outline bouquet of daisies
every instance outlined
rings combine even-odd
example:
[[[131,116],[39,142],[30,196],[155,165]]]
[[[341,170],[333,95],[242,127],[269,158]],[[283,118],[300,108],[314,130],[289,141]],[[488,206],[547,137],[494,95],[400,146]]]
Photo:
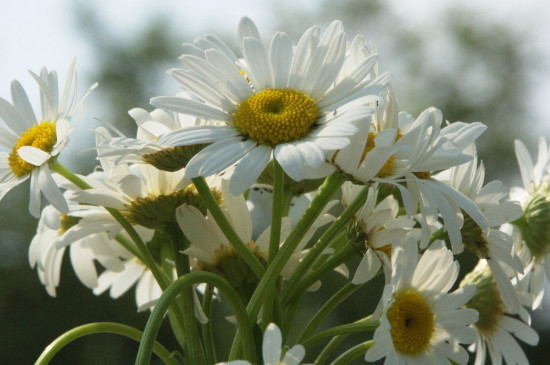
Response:
[[[335,21],[324,30],[311,26],[294,45],[287,34],[278,31],[268,43],[261,40],[254,22],[245,17],[238,26],[241,54],[236,54],[223,42],[211,34],[184,45],[180,66],[168,71],[181,87],[179,94],[152,98],[153,111],[137,108],[128,111],[137,124],[136,138],[125,136],[106,126],[95,129],[98,167],[86,177],[70,171],[57,160],[77,122],[84,99],[76,96],[76,73],[72,62],[64,87],[59,91],[57,73],[44,69],[33,76],[40,90],[41,118],[37,118],[25,91],[17,81],[12,82],[12,103],[0,98],[0,142],[9,152],[0,152],[0,198],[15,186],[30,178],[30,212],[40,220],[29,250],[29,260],[49,294],[55,297],[63,255],[68,248],[73,269],[82,283],[98,295],[107,291],[115,299],[134,287],[137,309],[151,312],[144,330],[110,322],[86,324],[64,333],[45,350],[36,364],[46,364],[71,340],[91,333],[110,332],[141,341],[135,364],[149,364],[153,353],[165,364],[347,364],[358,358],[370,363],[384,358],[384,364],[467,364],[470,351],[477,364],[529,363],[516,339],[531,345],[538,344],[538,335],[530,326],[530,311],[540,308],[546,278],[550,273],[550,150],[542,138],[535,164],[520,140],[515,145],[524,188],[507,189],[500,181],[484,182],[484,167],[477,157],[475,141],[487,128],[481,123],[446,122],[440,110],[430,107],[416,117],[399,110],[389,74],[379,74],[377,50],[360,35],[348,40],[341,22]],[[382,280],[383,291],[368,290],[375,309],[358,314],[352,323],[327,324],[327,319],[351,294]],[[226,319],[233,325],[231,350],[222,352],[213,335],[213,300],[225,302],[234,314]],[[346,279],[308,318],[300,318],[313,290],[326,290],[322,282],[334,274]],[[167,320],[180,347],[168,349],[156,340],[157,330]],[[459,278],[459,262],[466,254],[479,260],[469,274]],[[354,334],[363,339],[351,345],[343,340]],[[50,203],[42,210],[41,195]]]

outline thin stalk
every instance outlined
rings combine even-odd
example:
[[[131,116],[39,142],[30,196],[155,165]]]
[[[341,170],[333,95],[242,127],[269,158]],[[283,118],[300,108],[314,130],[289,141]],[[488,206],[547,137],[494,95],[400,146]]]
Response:
[[[124,336],[139,342],[142,340],[143,333],[137,329],[123,324],[108,322],[100,322],[82,325],[66,332],[53,341],[42,353],[34,365],[47,365],[60,350],[73,341],[81,337],[87,336],[92,334],[107,333],[115,334]],[[170,352],[163,346],[159,343],[155,341],[153,345],[152,350],[166,365],[178,365],[178,363]]]
[[[345,179],[336,173],[327,178],[310,204],[287,238],[270,265],[267,268],[251,298],[247,306],[247,312],[251,321],[255,321],[259,311],[264,302],[267,292],[274,289],[276,281],[285,265],[308,230],[330,200],[335,192],[341,187]],[[232,348],[233,353],[241,340],[237,332]]]
[[[302,340],[311,336],[323,321],[341,302],[347,298],[362,286],[360,285],[355,285],[351,283],[348,283],[328,300],[311,319],[302,332],[299,337],[297,343],[301,343]]]
[[[314,365],[318,365],[325,364],[330,355],[334,352],[334,350],[350,335],[340,335],[332,338],[329,342],[323,349],[317,357],[314,362]]]
[[[215,347],[213,334],[212,323],[212,302],[214,293],[213,288],[208,284],[203,297],[203,302],[202,304],[204,313],[206,314],[209,319],[207,323],[202,324],[202,329],[203,341],[207,363],[212,364],[217,363],[216,347]]]
[[[350,334],[361,332],[370,332],[375,330],[379,325],[379,321],[375,320],[371,320],[368,316],[367,318],[353,323],[333,327],[318,333],[300,342],[306,349],[327,338],[334,337],[334,336]]]
[[[346,365],[356,358],[366,353],[374,343],[373,339],[359,344],[351,348],[345,352],[332,362],[331,365]]]
[[[261,278],[265,271],[264,267],[257,258],[246,245],[237,234],[218,204],[210,188],[203,177],[197,177],[192,180],[196,188],[216,222],[237,253],[241,256],[250,267],[258,278]]]
[[[281,223],[284,205],[284,200],[283,198],[285,193],[284,184],[284,171],[278,162],[274,158],[273,163],[273,186],[272,209],[271,222],[270,239],[268,259],[268,264],[272,262],[278,251],[280,243]]]
[[[255,341],[252,332],[252,327],[247,315],[246,310],[239,295],[231,285],[224,279],[214,274],[206,272],[192,272],[174,281],[164,292],[155,306],[145,327],[143,338],[140,344],[136,360],[136,365],[146,365],[150,363],[151,352],[153,343],[162,322],[163,317],[167,309],[176,296],[180,294],[185,287],[190,287],[195,284],[206,283],[218,288],[227,298],[234,311],[238,328],[243,340],[242,343],[244,358],[252,363],[256,363]]]
[[[357,211],[362,207],[366,200],[368,192],[368,187],[365,187],[358,195],[355,200],[351,203],[330,227],[324,232],[316,243],[301,262],[295,272],[293,273],[288,281],[283,294],[283,306],[295,295],[297,285],[307,272],[315,261],[322,253],[323,251],[340,232],[344,229],[346,225]]]
[[[183,326],[184,344],[192,364],[206,364],[206,359],[202,344],[194,309],[194,302],[193,297],[195,293],[192,286],[188,286],[182,289],[181,294],[178,298],[181,304],[180,307],[182,311],[183,319]],[[176,269],[178,277],[184,276],[190,272],[189,256],[181,252],[189,247],[189,243],[178,225],[174,224],[166,229],[166,233],[170,236],[173,257],[176,265]]]
[[[347,246],[342,249],[304,278],[295,288],[294,293],[287,298],[291,300],[294,298],[301,297],[300,293],[304,293],[307,289],[323,276],[329,272],[333,271],[337,267],[343,263],[347,261],[352,257],[356,255],[354,248],[350,246]]]

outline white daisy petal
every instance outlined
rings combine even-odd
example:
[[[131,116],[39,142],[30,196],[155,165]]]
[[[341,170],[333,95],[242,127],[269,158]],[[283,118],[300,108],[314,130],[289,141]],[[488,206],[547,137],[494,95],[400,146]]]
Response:
[[[29,146],[21,146],[17,151],[18,155],[24,160],[29,163],[33,164],[35,166],[40,166],[42,165],[51,158],[51,155],[47,152],[37,148]]]

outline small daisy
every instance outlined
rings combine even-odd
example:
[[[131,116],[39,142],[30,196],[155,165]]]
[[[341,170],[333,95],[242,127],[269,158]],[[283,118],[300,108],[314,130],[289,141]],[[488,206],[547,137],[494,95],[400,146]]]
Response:
[[[478,315],[476,310],[460,308],[475,295],[475,286],[470,285],[448,293],[458,277],[458,262],[454,261],[452,252],[445,247],[443,242],[437,240],[424,253],[419,260],[416,244],[410,242],[403,246],[394,245],[392,256],[392,276],[390,285],[386,285],[383,295],[383,314],[380,320],[380,325],[374,333],[374,344],[366,353],[365,360],[371,362],[385,357],[385,364],[450,364],[451,360],[460,364],[467,364],[468,354],[459,344],[471,344],[475,339],[475,331],[467,325],[477,321]]]
[[[522,210],[517,202],[508,201],[509,190],[499,181],[492,181],[484,185],[485,170],[482,162],[478,164],[477,153],[473,145],[467,150],[474,157],[470,161],[445,171],[435,176],[435,178],[447,181],[451,187],[462,193],[478,205],[488,222],[488,228],[483,231],[468,214],[464,214],[464,222],[461,230],[463,242],[466,248],[473,252],[481,259],[486,259],[500,291],[508,312],[516,314],[519,309],[519,301],[510,279],[511,277],[523,272],[523,265],[517,256],[512,253],[513,247],[513,238],[498,228],[504,224],[513,221],[522,216]],[[512,268],[515,272],[511,273],[505,271],[504,267]]]
[[[405,239],[409,234],[413,234],[413,228],[415,221],[404,216],[398,216],[399,204],[393,196],[389,195],[377,204],[379,191],[375,185],[369,190],[366,202],[348,226],[348,237],[362,258],[351,283],[358,285],[366,282],[373,278],[385,262],[389,263],[391,256],[391,248],[393,243],[397,243]],[[347,207],[364,187],[347,181],[342,188],[342,204]],[[385,260],[381,255],[387,256]]]
[[[528,292],[534,296],[533,309],[540,308],[544,294],[546,282],[550,276],[550,149],[544,139],[539,139],[537,160],[534,164],[525,145],[519,140],[515,141],[516,156],[520,168],[523,186],[512,188],[510,194],[511,199],[519,202],[524,210],[523,216],[514,222],[514,234],[516,245],[515,250],[525,266],[525,272],[531,271],[527,278],[528,282]]]
[[[11,189],[30,178],[30,195],[29,212],[36,217],[40,216],[40,193],[56,208],[63,213],[68,213],[68,206],[63,195],[55,183],[50,172],[49,163],[55,160],[61,151],[67,144],[72,130],[71,119],[76,115],[77,120],[82,109],[82,103],[86,95],[79,101],[76,97],[77,81],[74,60],[70,65],[66,82],[60,100],[58,88],[58,79],[55,71],[48,71],[45,67],[41,70],[40,75],[31,72],[32,76],[38,84],[40,91],[40,97],[42,114],[41,119],[37,119],[27,95],[20,83],[15,79],[11,85],[12,105],[0,97],[0,118],[4,121],[8,128],[0,126],[0,146],[6,148],[12,152],[0,152],[0,199]],[[97,85],[93,85],[89,90],[90,91]]]
[[[273,323],[270,323],[265,330],[263,338],[262,351],[263,365],[299,365],[305,356],[305,348],[300,345],[296,345],[291,348],[285,353],[283,358],[281,360],[283,342],[281,333],[277,325]],[[242,360],[236,360],[234,361],[218,363],[217,365],[251,365],[250,362]]]
[[[534,346],[539,342],[539,336],[530,326],[531,321],[530,316],[524,306],[530,305],[528,296],[518,295],[522,300],[519,310],[519,319],[517,314],[511,314],[506,311],[506,307],[493,276],[490,271],[486,260],[480,260],[476,268],[465,277],[460,285],[476,284],[477,289],[476,294],[465,306],[474,309],[479,313],[479,321],[471,326],[476,329],[476,342],[470,346],[469,350],[476,353],[475,365],[482,365],[486,363],[487,354],[489,354],[492,364],[507,364],[528,365],[529,361],[515,337],[525,343]],[[521,290],[517,284],[514,289]]]
[[[209,42],[198,42],[202,46],[186,47],[191,53],[180,57],[185,68],[169,71],[194,98],[174,97],[154,97],[151,102],[155,106],[179,113],[193,115],[215,124],[186,128],[161,136],[158,143],[175,146],[211,143],[191,160],[186,169],[186,177],[209,176],[237,163],[230,182],[230,192],[237,195],[250,187],[273,158],[277,160],[287,174],[296,181],[306,178],[304,164],[316,170],[325,163],[328,154],[349,144],[349,139],[357,130],[355,123],[372,112],[367,103],[380,98],[379,94],[391,78],[386,74],[374,79],[371,74],[376,65],[376,55],[364,56],[354,66],[346,60],[350,54],[341,22],[335,20],[322,35],[318,27],[313,27],[306,31],[295,48],[287,34],[279,32],[275,34],[268,49],[261,43],[256,26],[246,17],[240,25],[242,60],[238,59],[221,41],[211,38]]]
[[[62,259],[66,250],[66,246],[58,247],[59,243],[67,231],[79,223],[80,217],[63,214],[49,204],[44,209],[39,220],[36,234],[33,238],[29,247],[29,261],[32,268],[36,267],[40,280],[51,296],[56,296],[56,288],[59,284]],[[89,233],[80,239],[75,239],[70,247],[70,260],[77,276],[83,284],[89,288],[95,288],[98,284],[98,275],[95,263],[96,261],[113,271],[120,271],[124,268],[119,258],[118,244],[109,239],[105,233],[101,232]]]

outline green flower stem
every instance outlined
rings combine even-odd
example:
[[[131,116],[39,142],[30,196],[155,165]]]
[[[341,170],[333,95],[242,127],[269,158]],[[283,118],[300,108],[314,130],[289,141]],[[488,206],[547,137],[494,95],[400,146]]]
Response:
[[[340,335],[351,334],[361,332],[367,332],[374,331],[379,325],[379,321],[370,320],[368,316],[366,319],[363,319],[354,323],[333,327],[318,333],[306,339],[301,341],[300,344],[306,348],[306,349],[327,338],[328,338]]]
[[[327,316],[344,300],[352,294],[362,286],[360,285],[355,285],[351,283],[348,283],[331,297],[319,310],[312,318],[306,326],[300,335],[297,343],[302,343],[302,339],[303,340],[311,336],[313,333]]]
[[[266,270],[251,298],[247,306],[247,311],[251,322],[255,321],[260,309],[264,303],[267,294],[270,290],[274,290],[276,281],[284,267],[300,242],[303,238],[315,220],[332,197],[345,181],[343,177],[337,174],[331,174],[325,181],[314,198],[289,235],[273,260]],[[235,353],[241,341],[239,333],[236,334],[231,353]]]
[[[134,242],[140,254],[136,256],[148,267],[163,290],[167,287],[169,281],[161,272],[155,261],[146,247],[145,244],[133,227],[117,209],[104,207],[121,225],[129,235]],[[80,188],[84,190],[90,189],[92,187],[79,177],[66,168],[56,160],[55,160],[50,163],[50,169],[58,173]]]
[[[351,258],[357,255],[355,249],[350,245],[342,249],[308,275],[297,285],[295,290],[295,294],[289,297],[290,301],[297,297],[302,295],[299,293],[304,293],[307,289],[323,276],[329,272],[333,270],[343,263],[347,261]]]
[[[331,365],[346,365],[356,358],[366,353],[374,343],[373,339],[359,344],[351,348],[345,352],[332,362]]]
[[[203,296],[203,310],[209,319],[208,323],[202,324],[202,329],[203,341],[205,352],[207,364],[212,364],[217,363],[216,346],[215,348],[212,326],[212,302],[214,293],[212,286],[208,285]]]
[[[201,283],[207,283],[214,287],[217,287],[227,298],[234,311],[237,322],[238,328],[242,338],[243,352],[245,359],[253,363],[257,362],[255,350],[255,342],[253,337],[251,324],[248,318],[245,307],[241,300],[239,295],[226,280],[214,274],[206,272],[192,272],[174,281],[164,292],[155,306],[147,323],[144,331],[143,340],[141,341],[136,360],[136,365],[148,365],[150,362],[152,347],[166,311],[175,297],[181,293],[182,289]],[[190,362],[197,365],[202,364],[199,362]]]
[[[273,259],[278,251],[280,243],[281,223],[284,206],[284,201],[283,197],[285,193],[284,190],[284,171],[278,162],[274,158],[273,163],[273,185],[272,208],[270,239],[268,261],[268,265]]]
[[[284,205],[285,205],[284,198],[285,194],[284,183],[285,177],[283,169],[275,159],[273,161],[273,185],[272,208],[269,249],[268,254],[268,265],[272,262],[279,249],[281,234],[281,227]],[[273,310],[276,293],[276,290],[267,291],[262,314],[262,328],[266,328],[269,323],[273,321]]]
[[[265,271],[264,267],[252,252],[241,239],[237,234],[218,204],[210,188],[203,177],[197,177],[192,180],[196,188],[219,227],[237,252],[247,263],[259,279],[261,278]]]
[[[349,335],[339,335],[334,337],[333,337],[320,353],[315,360],[314,363],[316,365],[326,364],[326,362],[329,357],[334,351]]]
[[[143,333],[137,329],[123,324],[107,322],[100,322],[96,323],[92,323],[80,326],[64,333],[51,343],[42,353],[34,365],[44,365],[49,363],[52,359],[60,350],[71,342],[79,338],[92,334],[109,333],[121,335],[132,339],[139,342],[142,338]],[[152,347],[152,351],[166,364],[171,365],[178,365],[178,362],[166,348],[159,343],[155,341]]]
[[[321,256],[324,250],[338,234],[340,234],[356,212],[360,209],[367,199],[368,187],[365,187],[358,195],[355,199],[322,235],[316,243],[301,262],[296,270],[289,279],[283,293],[283,305],[289,302],[296,294],[296,288],[301,280],[316,260],[317,258]]]
[[[346,179],[337,174],[333,174],[328,177],[320,188],[317,194],[296,225],[289,235],[273,260],[266,270],[265,274],[261,279],[247,307],[247,311],[251,320],[255,319],[264,301],[267,292],[274,289],[276,281],[284,267],[300,242],[303,238],[310,227],[320,214],[333,195],[341,186]]]
[[[187,286],[181,289],[181,294],[178,298],[181,303],[180,308],[183,315],[183,325],[184,345],[194,364],[206,363],[206,359],[202,345],[197,322],[195,316],[193,294],[194,296],[194,290],[192,286]],[[190,267],[189,256],[181,252],[189,247],[189,242],[177,224],[174,224],[167,228],[166,232],[171,238],[172,253],[176,266],[176,270],[178,277],[182,277],[190,272]]]

